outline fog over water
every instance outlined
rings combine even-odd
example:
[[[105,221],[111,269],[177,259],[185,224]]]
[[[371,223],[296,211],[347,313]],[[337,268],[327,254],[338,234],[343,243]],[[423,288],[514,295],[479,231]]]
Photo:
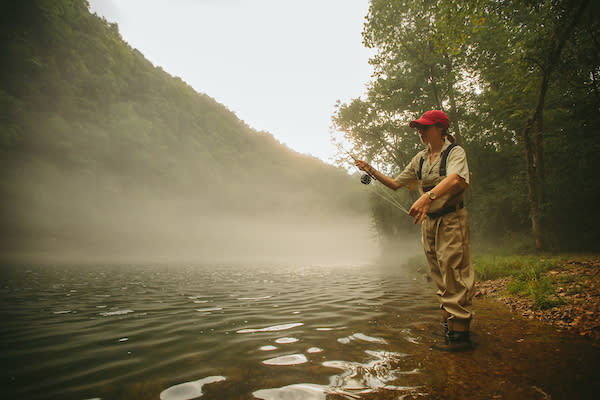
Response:
[[[28,88],[19,100],[30,108],[15,115],[11,125],[17,139],[1,153],[0,161],[0,261],[48,263],[175,263],[179,262],[208,263],[366,264],[379,254],[378,243],[371,219],[368,193],[355,177],[314,157],[299,154],[276,140],[270,132],[255,131],[226,107],[150,63],[140,52],[131,50],[123,41],[114,52],[99,54],[73,38],[79,51],[64,50],[73,56],[72,65],[86,65],[75,78],[61,68],[67,64],[59,56],[61,48],[54,49],[48,58],[61,67],[47,75],[25,76],[14,74]],[[112,32],[103,21],[97,21],[99,32],[85,33],[110,47],[115,43]],[[79,82],[90,82],[98,91],[95,96],[80,91]],[[108,58],[113,69],[97,71],[92,66]],[[48,82],[53,82],[62,96],[50,96],[45,88]],[[116,85],[106,87],[99,76],[112,78]],[[411,246],[418,238],[410,237]]]
[[[211,96],[194,90],[184,79],[174,77],[166,66],[155,65],[119,35],[118,26],[89,13],[86,2],[60,2],[62,11],[49,15],[43,5],[6,7],[9,23],[5,27],[8,63],[2,89],[5,117],[0,119],[4,139],[0,150],[0,261],[47,263],[194,263],[365,264],[379,254],[368,196],[357,178],[316,158],[295,152],[272,136],[276,133],[257,130]],[[288,124],[298,127],[311,116],[301,107],[294,107],[281,95],[273,99],[295,115]],[[277,108],[262,108],[272,119],[283,118]],[[254,98],[262,93],[265,82],[254,79],[262,88],[248,92]],[[302,130],[303,142],[315,133],[310,129]],[[201,56],[204,63],[220,62]],[[209,42],[216,38],[201,37]]]
[[[171,221],[165,224],[155,221],[145,221],[119,229],[113,226],[105,231],[94,231],[78,240],[62,240],[53,236],[18,242],[19,250],[9,255],[9,260],[39,262],[66,262],[70,263],[107,262],[115,263],[126,262],[151,262],[238,263],[331,264],[364,264],[372,261],[378,252],[378,247],[369,229],[369,222],[366,217],[349,219],[338,218],[298,221],[280,219],[267,221],[250,217],[204,216],[187,220]]]
[[[323,189],[318,182],[311,190],[284,193],[271,183],[237,184],[239,183],[200,184],[188,193],[139,183],[127,187],[114,176],[90,179],[83,172],[45,171],[30,168],[21,170],[23,179],[9,219],[19,230],[5,235],[3,242],[3,260],[8,261],[85,263],[92,262],[122,262],[159,263],[180,262],[209,263],[263,263],[349,265],[370,263],[379,253],[378,242],[365,203],[367,194],[360,191],[350,199],[355,210],[339,207],[319,194]],[[410,237],[398,246],[405,246],[408,257],[417,251],[417,237]]]

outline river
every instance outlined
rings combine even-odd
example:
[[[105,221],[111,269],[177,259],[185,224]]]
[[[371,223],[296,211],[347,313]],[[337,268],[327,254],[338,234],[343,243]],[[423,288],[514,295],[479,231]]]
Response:
[[[2,266],[0,288],[2,353],[0,357],[4,399],[148,399],[177,400],[198,398],[209,399],[492,399],[592,398],[600,387],[595,371],[600,370],[599,346],[580,338],[558,333],[549,327],[515,317],[498,304],[478,301],[473,329],[473,348],[459,352],[445,352],[434,288],[421,273],[398,266],[174,265],[50,265],[42,266]]]

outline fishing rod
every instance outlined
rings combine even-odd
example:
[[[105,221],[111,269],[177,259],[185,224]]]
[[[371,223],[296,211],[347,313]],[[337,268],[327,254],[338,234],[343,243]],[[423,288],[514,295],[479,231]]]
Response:
[[[373,175],[368,172],[365,171],[365,175],[364,173],[361,177],[361,183],[367,185],[371,183],[372,179],[377,180],[377,178]],[[354,155],[349,152],[345,150],[342,151],[345,151],[356,163],[357,159]]]
[[[396,199],[392,195],[386,191],[382,191],[378,190],[379,186],[378,185],[369,186],[371,192],[375,194],[390,204],[404,212],[404,213],[409,214],[409,211]],[[361,176],[360,180],[362,184],[366,185],[370,185],[373,180],[378,181],[378,179],[374,176],[375,175],[365,171],[365,173]],[[347,150],[343,149],[344,152],[348,155],[355,161],[357,161],[357,158]]]

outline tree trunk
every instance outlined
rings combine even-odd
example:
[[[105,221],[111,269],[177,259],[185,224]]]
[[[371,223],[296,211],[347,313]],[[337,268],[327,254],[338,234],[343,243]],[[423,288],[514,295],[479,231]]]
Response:
[[[535,150],[531,141],[530,134],[531,129],[534,124],[534,120],[532,117],[527,123],[522,134],[525,150],[527,170],[527,178],[529,193],[529,205],[532,224],[532,228],[536,249],[542,249],[543,245],[542,234],[542,229],[540,220],[539,209],[541,202],[538,196],[538,187],[539,183],[537,179],[535,159]]]
[[[576,11],[564,16],[557,24],[551,42],[553,46],[548,51],[542,67],[542,77],[538,92],[537,103],[532,116],[527,122],[522,134],[526,154],[530,212],[532,223],[532,228],[536,249],[541,250],[544,246],[543,235],[544,229],[542,207],[544,199],[544,165],[543,142],[543,113],[546,93],[550,82],[550,78],[555,66],[559,61],[563,47],[570,34],[591,0],[583,0],[575,7],[567,7]],[[534,140],[532,144],[531,135],[532,129]]]

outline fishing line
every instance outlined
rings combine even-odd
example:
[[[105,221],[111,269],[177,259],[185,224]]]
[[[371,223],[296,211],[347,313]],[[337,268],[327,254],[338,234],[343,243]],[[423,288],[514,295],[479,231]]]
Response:
[[[400,210],[409,215],[409,211],[396,199],[388,192],[384,190],[383,192],[377,189],[380,187],[377,185],[369,186],[372,180],[378,181],[376,177],[372,175],[367,172],[361,176],[361,183],[369,187],[370,191]],[[342,150],[347,154],[354,160],[358,160],[350,152]]]
[[[382,199],[386,201],[402,211],[407,214],[409,214],[409,212],[404,206],[400,204],[398,200],[391,196],[389,193],[380,191],[376,188],[380,187],[375,185],[373,186],[369,186],[370,191],[378,196]]]

